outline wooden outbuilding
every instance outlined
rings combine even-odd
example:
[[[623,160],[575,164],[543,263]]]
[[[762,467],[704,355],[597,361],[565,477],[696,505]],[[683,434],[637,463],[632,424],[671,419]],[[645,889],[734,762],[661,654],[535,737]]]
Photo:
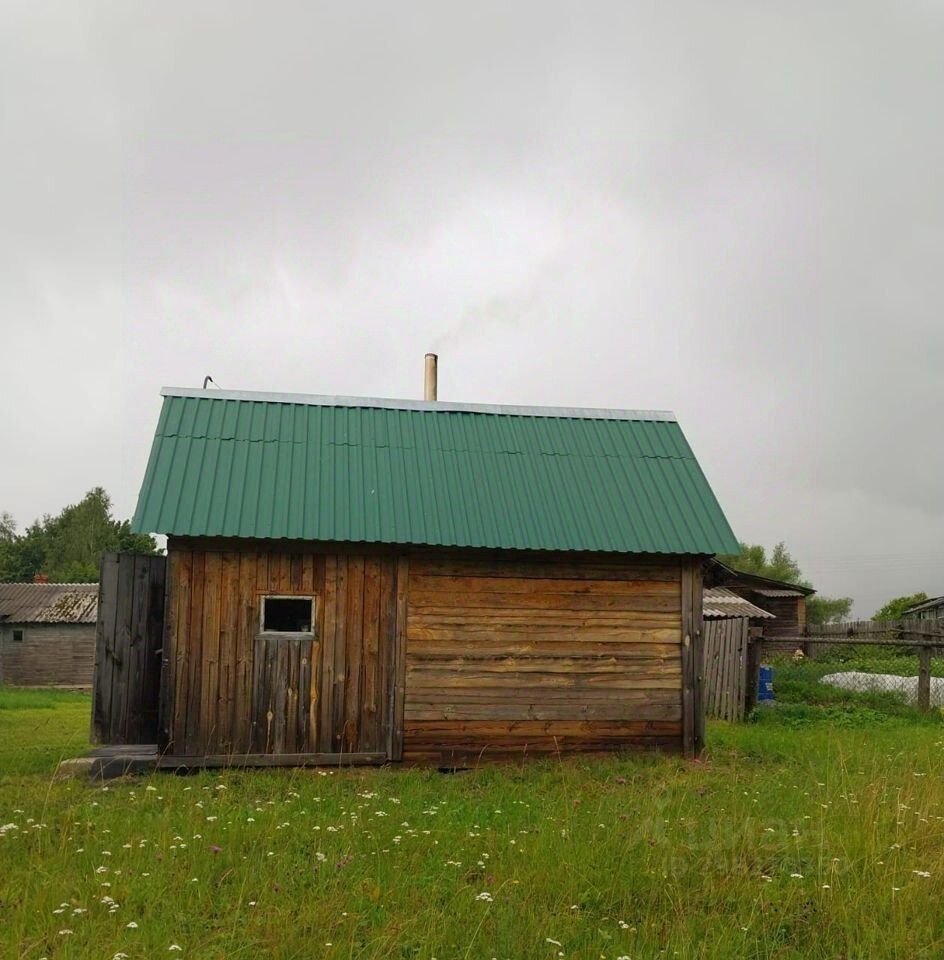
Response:
[[[471,758],[538,752],[658,747],[696,753],[702,742],[701,675],[702,567],[709,556],[736,549],[737,542],[673,415],[662,412],[517,407],[165,388],[163,407],[132,528],[168,536],[159,740],[167,756],[183,763],[466,762]]]
[[[94,656],[96,612],[98,584],[29,583],[0,583],[0,683],[24,686],[87,688],[92,684]]]
[[[704,641],[704,702],[706,715],[732,721],[743,720],[747,703],[746,692],[750,670],[749,644],[753,630],[755,636],[762,632],[757,623],[764,623],[766,628],[775,618],[772,614],[726,587],[705,585],[703,594]]]
[[[779,637],[795,638],[803,633],[807,623],[806,610],[806,600],[816,592],[813,588],[798,584],[769,578],[736,570],[714,558],[706,569],[706,582],[712,586],[722,587],[750,602],[773,617],[771,618],[756,616],[750,618],[751,626],[762,627],[765,639],[775,640]]]
[[[938,620],[944,617],[944,597],[936,597],[914,604],[906,609],[902,615],[903,619],[932,620]]]

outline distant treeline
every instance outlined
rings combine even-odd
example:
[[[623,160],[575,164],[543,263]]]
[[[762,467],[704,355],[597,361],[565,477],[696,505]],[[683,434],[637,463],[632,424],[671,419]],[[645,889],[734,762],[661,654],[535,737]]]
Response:
[[[66,507],[56,516],[47,515],[33,523],[20,534],[12,514],[0,513],[0,581],[31,582],[38,575],[44,575],[52,582],[96,582],[99,577],[100,558],[103,552],[124,550],[151,554],[160,552],[153,536],[131,533],[129,521],[113,519],[111,499],[103,488],[97,487],[88,492],[82,500]]]

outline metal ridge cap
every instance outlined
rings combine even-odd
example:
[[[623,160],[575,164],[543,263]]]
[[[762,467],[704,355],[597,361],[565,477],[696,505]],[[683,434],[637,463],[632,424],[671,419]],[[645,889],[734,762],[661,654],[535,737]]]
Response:
[[[173,397],[226,400],[335,407],[351,407],[429,412],[477,413],[499,415],[572,419],[587,419],[677,422],[675,413],[663,410],[632,410],[601,408],[557,407],[504,405],[383,398],[352,397],[256,391],[226,390],[206,390],[199,388],[163,387],[160,392],[161,397]]]

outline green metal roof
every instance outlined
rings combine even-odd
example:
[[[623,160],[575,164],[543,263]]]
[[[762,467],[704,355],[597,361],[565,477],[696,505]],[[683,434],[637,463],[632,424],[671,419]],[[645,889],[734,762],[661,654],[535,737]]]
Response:
[[[525,549],[694,554],[735,553],[739,546],[680,428],[670,413],[505,407],[234,392],[167,389],[133,524],[133,530],[174,535],[297,539]]]

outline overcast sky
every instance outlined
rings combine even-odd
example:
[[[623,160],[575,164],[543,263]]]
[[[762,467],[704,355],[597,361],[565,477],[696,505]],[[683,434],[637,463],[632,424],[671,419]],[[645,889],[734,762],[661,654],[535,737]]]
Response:
[[[783,538],[822,594],[852,595],[862,616],[896,593],[944,594],[944,120],[944,5],[937,3],[482,3],[6,3],[0,9],[0,502],[23,525],[104,484],[122,517],[132,513],[159,409],[161,385],[199,386],[208,373],[224,388],[403,397],[421,396],[423,352],[439,351],[441,400],[670,409],[675,410],[739,538],[770,545]]]

